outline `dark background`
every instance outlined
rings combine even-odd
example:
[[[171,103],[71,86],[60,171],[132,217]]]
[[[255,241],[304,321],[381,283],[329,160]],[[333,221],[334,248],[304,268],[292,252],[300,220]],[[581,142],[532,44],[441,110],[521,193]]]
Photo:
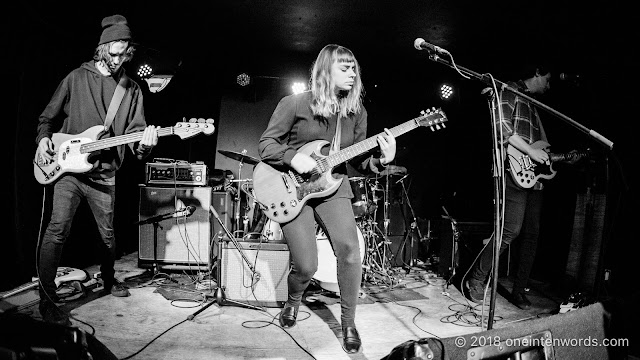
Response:
[[[595,267],[611,270],[609,281],[601,285],[605,295],[625,294],[637,289],[635,260],[636,182],[629,174],[637,163],[633,140],[637,133],[635,61],[638,17],[630,8],[610,1],[596,6],[578,2],[548,2],[412,1],[285,1],[129,2],[118,4],[24,2],[8,12],[9,35],[5,46],[5,71],[10,81],[6,122],[9,154],[8,183],[5,188],[9,212],[6,236],[2,237],[0,264],[7,275],[0,282],[0,291],[28,281],[35,275],[35,251],[41,222],[45,225],[48,213],[45,188],[34,181],[31,161],[36,147],[34,140],[38,118],[61,79],[70,71],[91,58],[99,38],[101,18],[117,13],[127,16],[140,47],[127,72],[144,88],[147,122],[165,127],[193,117],[216,119],[216,134],[188,139],[162,138],[151,156],[204,162],[212,169],[229,169],[237,175],[237,162],[219,155],[218,150],[245,151],[257,158],[257,141],[279,99],[287,94],[292,80],[307,82],[310,66],[322,46],[334,42],[350,48],[361,63],[371,135],[416,117],[423,108],[441,107],[448,116],[447,128],[434,133],[420,128],[399,138],[396,164],[407,167],[410,202],[418,219],[441,221],[443,205],[453,217],[462,222],[492,222],[493,188],[490,117],[486,98],[479,93],[487,85],[475,79],[465,80],[451,68],[429,60],[427,52],[412,47],[418,36],[451,52],[457,65],[504,81],[511,80],[519,66],[542,54],[554,67],[552,91],[540,100],[590,130],[594,130],[615,144],[611,151],[571,124],[542,110],[544,124],[555,152],[591,149],[592,158],[573,167],[558,166],[558,175],[547,186],[543,229],[535,277],[556,282],[563,276],[575,217],[576,199],[588,192],[606,195],[606,220],[603,228],[591,229],[604,239]],[[120,255],[138,250],[138,184],[144,183],[144,164],[129,156],[118,176],[117,236]],[[89,212],[79,211],[63,259],[68,266],[82,267],[95,263],[93,248],[97,237]],[[141,62],[152,63],[157,72],[174,75],[168,87],[152,95],[143,81],[134,75]],[[436,90],[445,81],[455,86],[455,96],[449,101],[440,100]],[[240,88],[234,79],[244,71],[254,80],[251,86]],[[559,73],[579,75],[579,81],[559,81]],[[250,170],[244,170],[240,177],[250,177]]]

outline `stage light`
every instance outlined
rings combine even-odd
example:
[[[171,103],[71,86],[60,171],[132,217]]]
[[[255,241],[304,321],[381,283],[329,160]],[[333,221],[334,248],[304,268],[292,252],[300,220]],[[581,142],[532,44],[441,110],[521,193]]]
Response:
[[[152,75],[153,71],[153,70],[148,64],[144,64],[140,66],[137,72],[137,74],[140,78],[144,79]]]
[[[304,83],[300,82],[296,82],[292,85],[291,89],[292,87],[293,94],[298,94],[303,92],[306,90],[306,86]]]
[[[447,84],[442,84],[444,85],[441,85],[439,94],[441,99],[444,100],[448,100],[453,94],[453,87]]]
[[[243,73],[238,75],[236,80],[238,85],[243,86],[247,86],[251,83],[251,79],[249,75],[245,73]]]
[[[156,93],[164,89],[172,79],[173,75],[153,75],[144,79],[147,82],[150,92]]]

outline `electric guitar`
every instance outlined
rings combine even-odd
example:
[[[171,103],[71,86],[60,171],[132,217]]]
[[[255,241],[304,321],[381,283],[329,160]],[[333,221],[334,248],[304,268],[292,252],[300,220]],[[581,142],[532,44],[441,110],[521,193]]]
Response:
[[[64,267],[58,267],[55,280],[54,280],[57,287],[66,282],[73,281],[85,281],[89,277],[86,271],[74,268]],[[0,300],[14,295],[27,290],[37,287],[39,285],[39,281],[37,278],[30,283],[25,284],[15,289],[0,295]]]
[[[518,150],[513,146],[509,145],[507,148],[507,155],[510,173],[514,182],[523,188],[532,188],[539,179],[551,179],[555,176],[557,172],[553,167],[553,163],[562,161],[569,162],[574,162],[588,155],[588,153],[574,151],[563,154],[559,154],[549,153],[550,164],[541,164],[534,161],[527,155]],[[547,142],[540,140],[533,143],[531,146],[536,149],[542,149],[547,151],[550,146]]]
[[[143,132],[138,132],[97,140],[103,131],[105,126],[94,126],[79,134],[72,135],[61,133],[53,133],[52,138],[55,153],[53,161],[47,162],[40,152],[38,147],[33,161],[34,165],[34,176],[39,183],[45,185],[53,183],[61,176],[67,173],[84,173],[93,169],[93,165],[87,161],[89,155],[93,152],[112,147],[135,142],[142,139]],[[214,132],[215,126],[209,123],[179,122],[175,126],[158,129],[158,136],[178,135],[183,139],[202,133],[209,135]]]
[[[342,183],[342,178],[336,179],[331,174],[333,168],[377,146],[376,135],[327,156],[321,155],[321,149],[330,143],[324,140],[318,140],[308,143],[297,151],[309,155],[316,160],[317,165],[311,173],[300,174],[289,168],[277,169],[263,162],[258,163],[254,168],[253,177],[253,187],[256,198],[261,205],[267,217],[275,222],[282,223],[293,220],[300,212],[307,201],[313,198],[325,197],[334,193]],[[391,133],[396,137],[421,126],[430,127],[432,131],[438,130],[445,127],[446,117],[441,109],[424,110],[422,115],[390,129]]]

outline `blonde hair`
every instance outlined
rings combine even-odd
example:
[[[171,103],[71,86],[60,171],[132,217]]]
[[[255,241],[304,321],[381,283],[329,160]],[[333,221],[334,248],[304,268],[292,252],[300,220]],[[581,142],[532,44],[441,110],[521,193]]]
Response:
[[[112,44],[119,42],[125,43],[127,47],[124,56],[123,63],[131,60],[132,59],[136,49],[133,44],[126,40],[117,40],[101,44],[96,47],[94,53],[93,60],[98,61],[103,61],[107,62],[111,59],[110,50]]]
[[[342,46],[333,44],[329,44],[322,49],[312,67],[311,82],[311,88],[312,96],[311,109],[314,115],[320,115],[326,118],[332,115],[339,114],[344,117],[360,112],[362,107],[362,99],[364,92],[359,65],[353,53],[348,49]],[[352,89],[339,95],[336,94],[335,87],[331,73],[331,69],[334,62],[345,63],[353,62],[356,75]]]

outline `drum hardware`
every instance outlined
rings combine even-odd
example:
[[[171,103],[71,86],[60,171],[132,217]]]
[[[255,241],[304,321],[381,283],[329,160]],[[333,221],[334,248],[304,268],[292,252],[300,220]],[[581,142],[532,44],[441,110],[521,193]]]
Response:
[[[245,210],[245,214],[243,217],[243,227],[241,231],[240,226],[241,196],[242,184],[251,180],[252,179],[242,179],[242,170],[244,163],[251,165],[255,165],[261,162],[257,159],[246,154],[248,150],[244,149],[241,153],[234,152],[234,151],[221,150],[217,151],[221,154],[239,162],[238,169],[238,180],[231,179],[230,183],[237,182],[238,184],[238,188],[235,197],[235,215],[234,217],[235,233],[240,233],[244,236],[248,231],[248,221],[247,210]]]
[[[405,175],[398,181],[395,183],[400,183],[402,187],[403,195],[406,199],[406,203],[411,213],[412,217],[412,222],[410,228],[410,230],[407,234],[403,242],[402,247],[404,250],[407,243],[407,240],[410,239],[409,246],[409,261],[407,274],[415,266],[416,262],[413,252],[414,248],[414,240],[415,238],[414,233],[417,233],[418,239],[423,240],[423,237],[419,228],[417,225],[417,219],[414,211],[409,199],[408,192],[404,183],[404,179],[409,175]]]

